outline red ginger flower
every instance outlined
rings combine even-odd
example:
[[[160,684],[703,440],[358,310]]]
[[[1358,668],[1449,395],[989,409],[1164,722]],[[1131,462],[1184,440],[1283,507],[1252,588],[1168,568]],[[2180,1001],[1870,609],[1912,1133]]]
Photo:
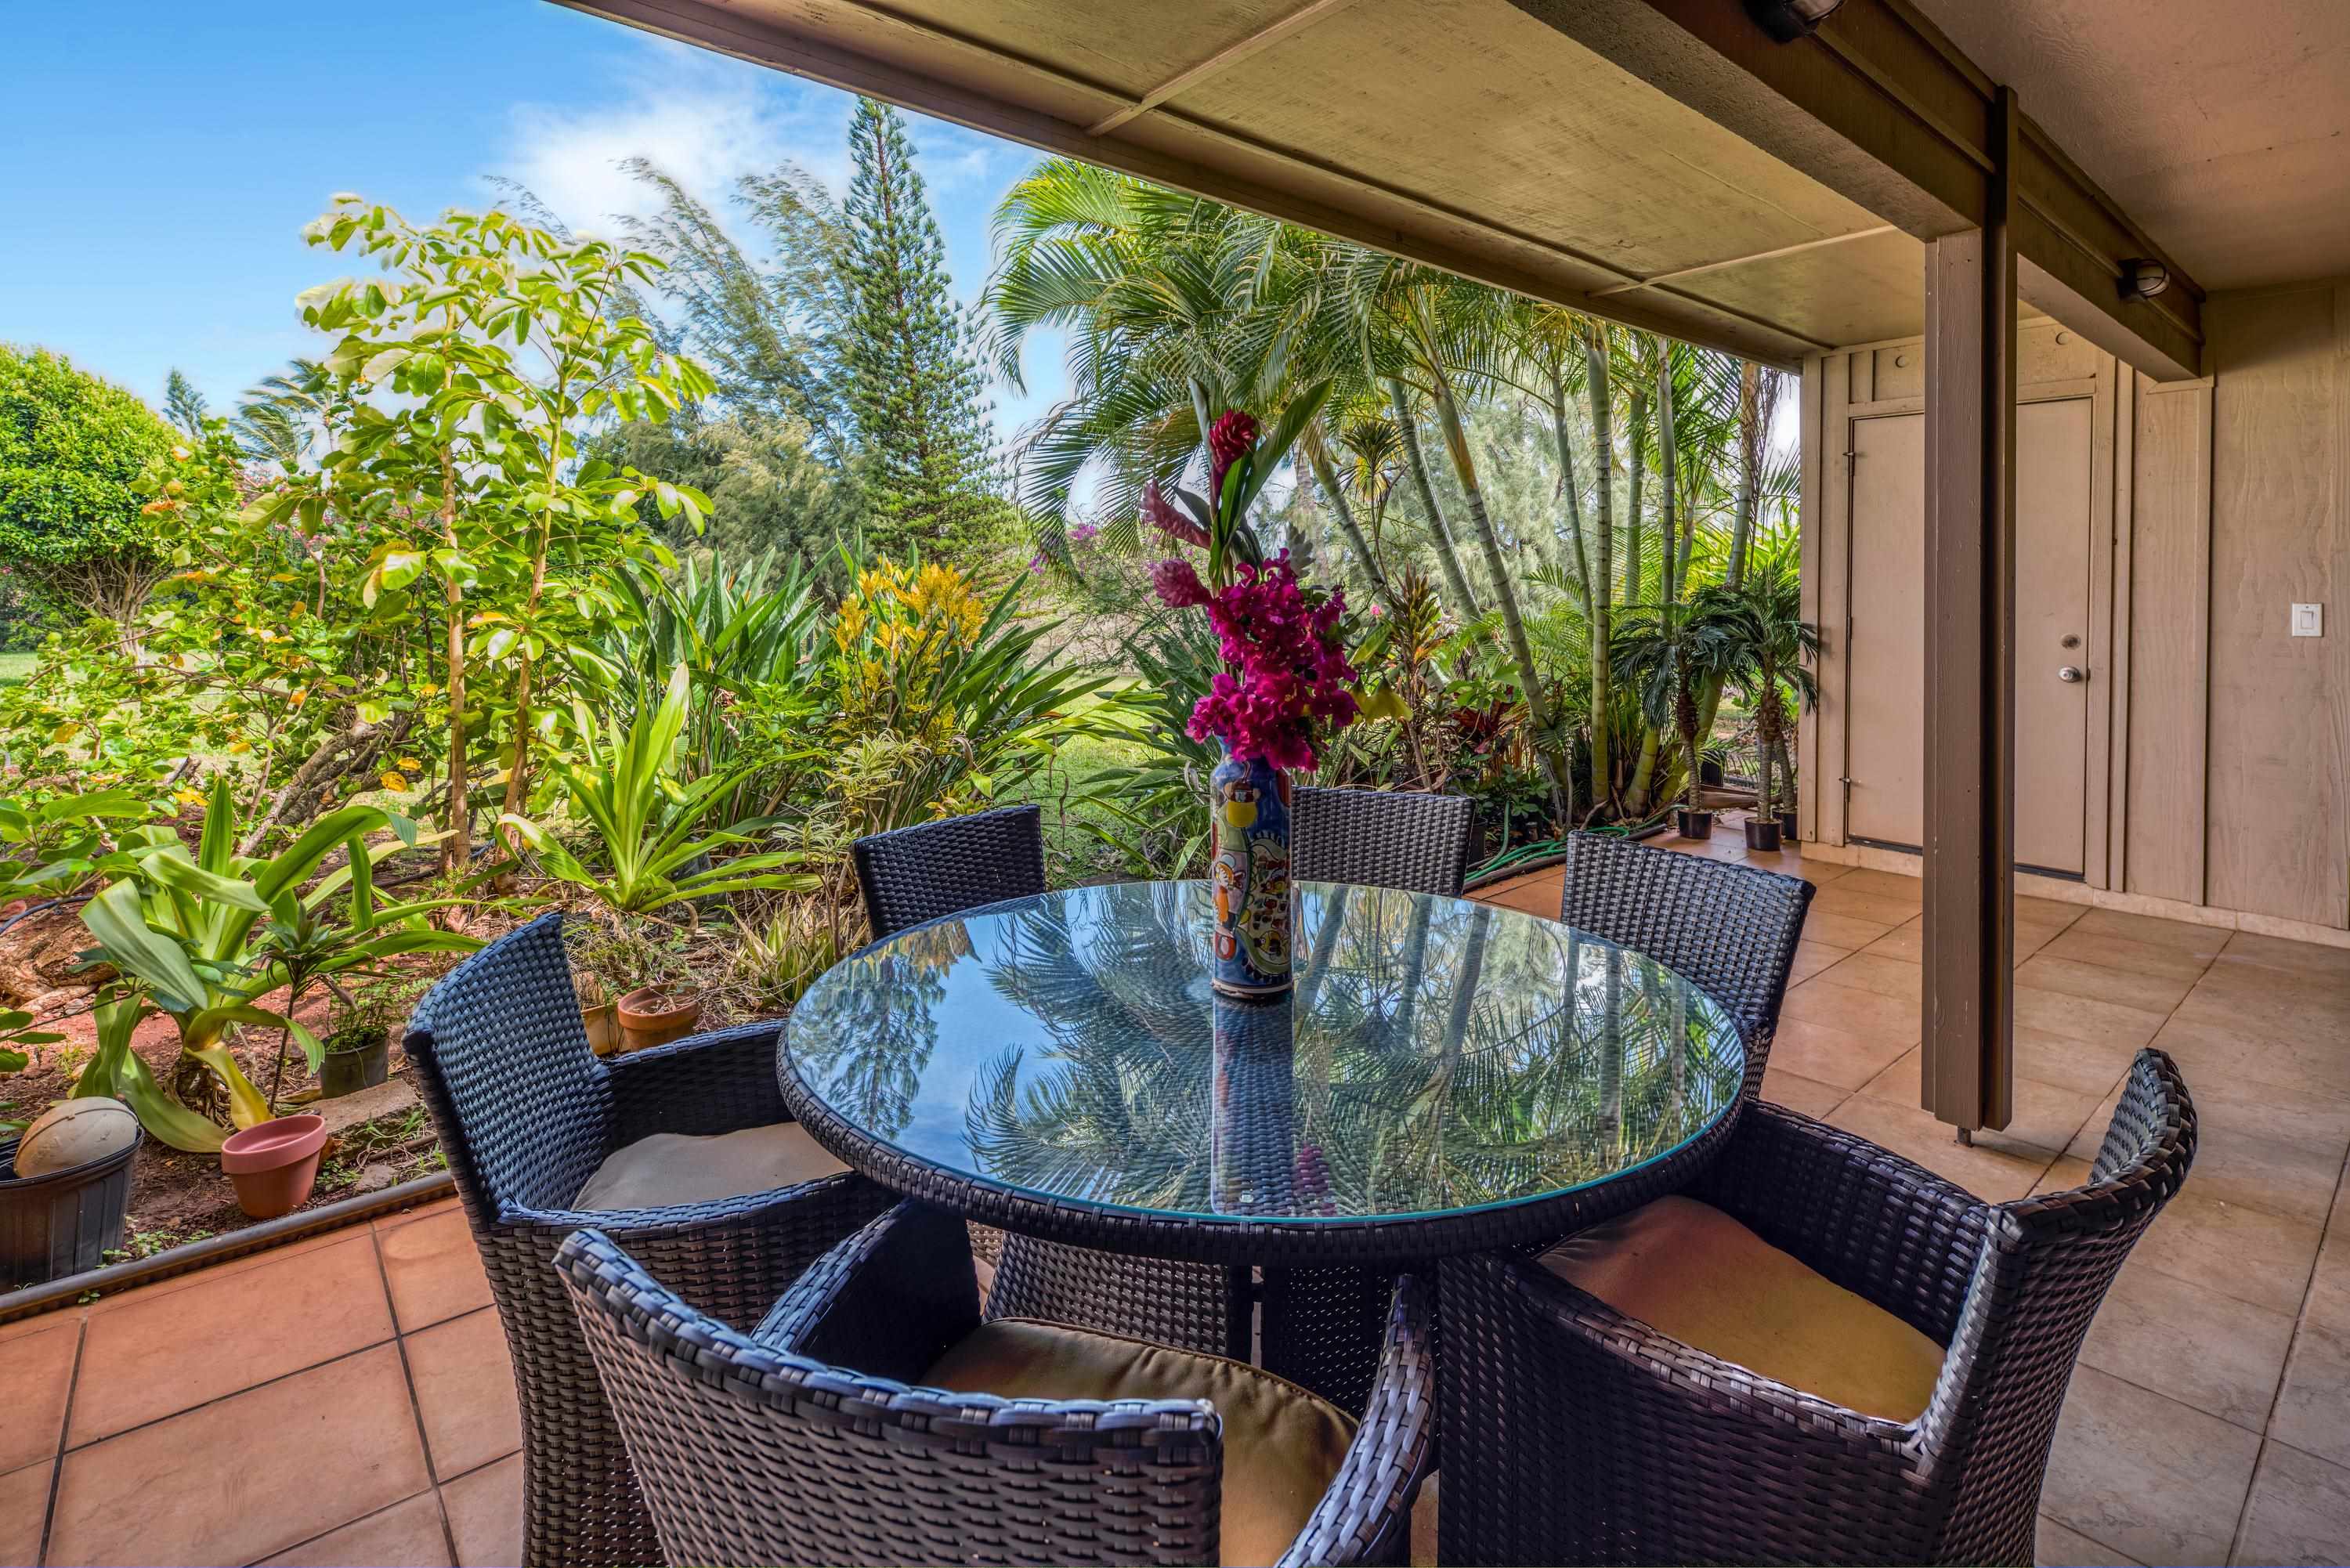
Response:
[[[1207,533],[1192,519],[1165,499],[1156,484],[1146,485],[1142,504],[1145,517],[1155,526],[1180,541],[1206,549],[1210,542]]]
[[[1231,410],[1216,420],[1207,434],[1211,459],[1209,504],[1213,508],[1221,505],[1225,475],[1235,462],[1253,449],[1259,431],[1258,421],[1247,412]]]

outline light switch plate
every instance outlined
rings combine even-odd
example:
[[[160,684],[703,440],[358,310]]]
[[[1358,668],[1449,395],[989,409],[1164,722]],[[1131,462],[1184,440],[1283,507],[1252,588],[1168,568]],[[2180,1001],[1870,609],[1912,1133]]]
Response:
[[[2291,635],[2294,637],[2323,637],[2323,604],[2294,603],[2291,607]]]

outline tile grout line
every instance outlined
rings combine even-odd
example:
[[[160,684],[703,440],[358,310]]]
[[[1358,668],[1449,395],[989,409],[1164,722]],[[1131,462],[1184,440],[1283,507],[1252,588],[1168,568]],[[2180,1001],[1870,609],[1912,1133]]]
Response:
[[[379,1517],[414,1501],[429,1492],[437,1492],[437,1488],[429,1484],[423,1490],[395,1500],[357,1518],[321,1531],[311,1536],[275,1550],[263,1558],[254,1559],[248,1568],[255,1568],[272,1559],[313,1544],[338,1532]]]
[[[359,1356],[397,1340],[396,1334],[385,1339],[371,1342],[323,1359],[213,1397],[161,1416],[156,1417],[104,1434],[61,1450],[60,1460],[122,1438],[253,1392]]]
[[[2230,1545],[2229,1561],[2235,1563],[2250,1522],[2252,1505],[2272,1443],[2293,1449],[2271,1436],[2274,1420],[2307,1324],[2310,1303],[2314,1293],[2317,1272],[2331,1231],[2332,1216],[2342,1199],[2345,1172],[2350,1172],[2350,1155],[2345,1155],[2345,1171],[2338,1171],[2332,1202],[2328,1206],[2326,1220],[2320,1222],[2317,1247],[2313,1256],[2282,1366],[2260,1432],[2261,1443]]]
[[[380,1235],[370,1224],[369,1238],[393,1330],[392,1340],[400,1361],[413,1422],[426,1464],[429,1486],[440,1518],[442,1537],[452,1565],[460,1562],[430,1438],[424,1422],[405,1345],[406,1333],[401,1327],[398,1307],[390,1284],[388,1264],[381,1252]]]
[[[36,1563],[47,1563],[67,1451],[65,1444],[71,1428],[71,1418],[87,1339],[88,1311],[84,1307],[76,1324],[76,1343],[73,1366],[69,1374],[67,1402],[60,1417],[49,1485],[36,1559]]]

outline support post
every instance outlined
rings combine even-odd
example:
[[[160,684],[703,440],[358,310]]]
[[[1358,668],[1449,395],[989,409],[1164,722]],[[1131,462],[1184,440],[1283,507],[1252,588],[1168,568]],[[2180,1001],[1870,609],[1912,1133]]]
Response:
[[[1984,224],[1926,244],[1926,567],[1922,1037],[1922,1105],[1966,1138],[1974,1129],[2004,1127],[2012,1114],[2014,443],[2016,266],[2012,214],[2021,119],[2012,88],[1998,88],[1991,109],[1991,160]]]

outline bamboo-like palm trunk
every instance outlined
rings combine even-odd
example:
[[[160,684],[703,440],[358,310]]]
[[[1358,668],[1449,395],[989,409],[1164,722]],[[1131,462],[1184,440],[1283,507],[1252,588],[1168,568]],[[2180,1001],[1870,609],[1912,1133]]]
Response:
[[[1377,598],[1392,613],[1398,609],[1394,592],[1376,555],[1353,514],[1336,475],[1317,419],[1307,428],[1299,443],[1304,448],[1310,467],[1338,523],[1341,534],[1357,557]]]
[[[1561,484],[1572,548],[1571,561],[1585,615],[1590,615],[1593,604],[1591,570],[1586,545],[1573,446],[1567,414],[1566,394],[1563,385],[1556,388],[1551,409],[1561,473]]]
[[[1594,555],[1589,579],[1590,682],[1592,783],[1594,805],[1613,805],[1617,799],[1609,732],[1611,703],[1610,648],[1614,596],[1613,560],[1613,470],[1611,393],[1604,328],[1593,322],[1586,327],[1586,395],[1589,401],[1596,466],[1596,524]]]
[[[1667,345],[1660,357],[1656,399],[1659,462],[1659,518],[1660,600],[1675,602],[1679,597],[1683,571],[1677,551],[1676,517],[1678,475],[1677,429],[1673,396],[1670,345]]]
[[[1650,421],[1649,395],[1646,386],[1636,381],[1629,394],[1627,431],[1628,462],[1624,557],[1624,601],[1630,604],[1643,603],[1644,528],[1644,483],[1647,467],[1644,452]]]
[[[1740,478],[1730,554],[1725,575],[1726,585],[1733,589],[1742,586],[1756,519],[1763,444],[1768,433],[1762,429],[1761,368],[1751,360],[1742,365],[1738,408]]]
[[[1509,576],[1496,530],[1483,496],[1465,430],[1450,381],[1440,372],[1436,378],[1434,400],[1447,449],[1455,469],[1499,608],[1508,651],[1516,666],[1534,733],[1535,749],[1551,784],[1555,820],[1562,826],[1573,825],[1574,793],[1567,763],[1559,754],[1550,703],[1533,655],[1517,595]]]
[[[1477,618],[1482,610],[1461,566],[1451,533],[1436,494],[1419,439],[1417,422],[1405,387],[1399,379],[1389,379],[1388,386],[1391,402],[1412,475],[1428,518],[1430,535],[1456,612],[1464,621]]]

